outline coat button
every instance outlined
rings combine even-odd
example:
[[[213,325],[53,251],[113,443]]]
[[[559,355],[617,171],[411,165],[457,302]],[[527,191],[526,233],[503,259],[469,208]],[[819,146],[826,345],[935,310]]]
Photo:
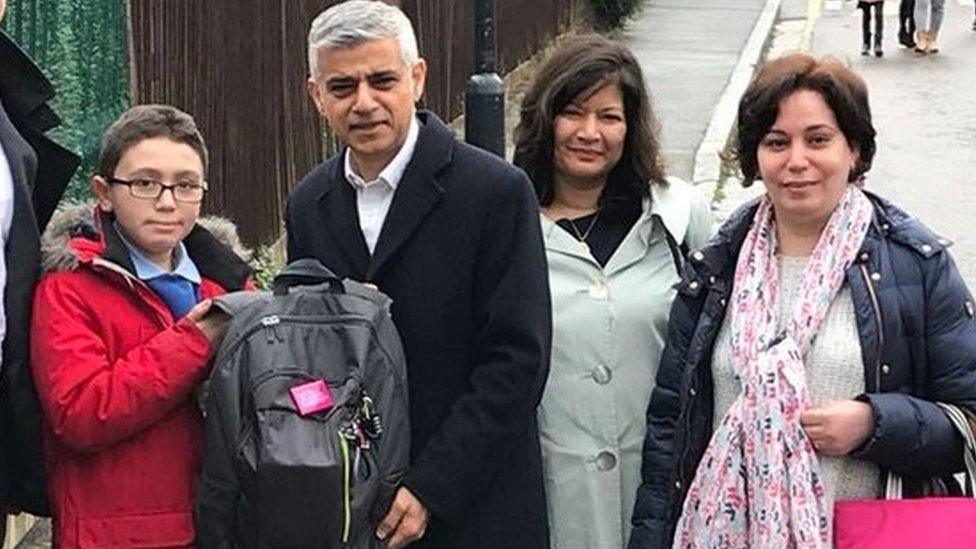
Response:
[[[951,241],[945,238],[939,238],[937,241],[941,246],[946,247],[950,246],[952,243]]]
[[[682,484],[680,480],[676,480],[678,481],[675,481],[674,485],[676,489],[681,490],[682,486]]]
[[[890,230],[890,224],[886,223],[884,223],[881,225],[882,231],[886,232]]]
[[[597,469],[601,471],[608,471],[616,467],[617,459],[615,455],[608,451],[602,451],[597,456],[595,462]]]
[[[597,282],[590,287],[589,292],[590,296],[596,299],[602,300],[607,298],[609,293],[607,286],[601,282]]]
[[[871,280],[877,282],[881,280],[881,275],[879,272],[875,272],[870,275]]]
[[[881,367],[881,371],[883,375],[888,375],[890,371],[890,366],[887,364],[882,364]]]
[[[701,284],[697,281],[691,281],[689,284],[689,289],[693,290],[694,291],[699,289],[700,285]]]
[[[966,310],[969,317],[973,317],[976,312],[976,308],[971,300],[967,300],[965,304]]]
[[[714,286],[717,280],[715,276],[710,276],[708,280],[710,285]]]
[[[692,259],[697,262],[702,262],[704,259],[704,254],[700,251],[696,251],[692,253]]]
[[[600,385],[608,385],[612,379],[612,370],[604,364],[600,364],[593,369],[592,376],[595,382]]]
[[[928,244],[925,244],[921,246],[921,250],[926,254],[931,253],[933,249],[932,246]]]
[[[869,253],[867,252],[862,252],[860,256],[860,260],[863,262],[865,262],[869,260]]]
[[[695,388],[693,387],[689,389],[689,393],[691,397],[695,397],[697,394],[697,392]]]
[[[723,297],[723,298],[720,299],[719,302],[722,307],[725,307],[727,304],[727,299]]]

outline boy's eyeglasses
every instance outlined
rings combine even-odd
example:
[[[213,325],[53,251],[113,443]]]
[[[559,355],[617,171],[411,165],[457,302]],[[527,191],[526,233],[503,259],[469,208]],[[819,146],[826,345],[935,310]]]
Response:
[[[131,195],[137,199],[158,200],[166,190],[171,191],[175,201],[187,203],[197,203],[201,202],[207,189],[207,185],[205,181],[199,183],[187,181],[181,181],[169,184],[157,180],[145,178],[138,178],[130,180],[121,179],[116,177],[105,177],[107,183],[127,186]]]

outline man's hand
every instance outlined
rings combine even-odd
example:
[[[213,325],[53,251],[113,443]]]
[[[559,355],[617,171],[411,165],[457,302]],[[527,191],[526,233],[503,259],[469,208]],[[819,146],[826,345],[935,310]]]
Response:
[[[424,506],[408,489],[401,487],[397,492],[389,512],[379,525],[376,531],[377,537],[382,540],[389,538],[387,545],[388,549],[399,549],[423,537],[426,530],[429,515],[427,510]]]
[[[801,415],[800,422],[818,452],[830,456],[838,456],[847,455],[865,441],[873,432],[875,425],[872,408],[868,403],[852,400],[827,403],[821,406],[808,409]]]
[[[222,311],[218,310],[211,311],[213,299],[206,299],[197,304],[187,313],[186,318],[194,322],[197,326],[207,337],[213,347],[219,346],[220,342],[226,331],[230,317]]]

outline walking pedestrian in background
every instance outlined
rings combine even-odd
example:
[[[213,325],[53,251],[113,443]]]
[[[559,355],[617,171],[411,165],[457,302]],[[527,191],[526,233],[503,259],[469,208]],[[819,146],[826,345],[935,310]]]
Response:
[[[522,103],[520,123],[516,129],[514,163],[531,175],[541,209],[541,222],[548,263],[554,329],[550,373],[538,415],[552,547],[556,549],[618,549],[626,544],[640,472],[645,412],[663,346],[668,314],[686,249],[702,247],[712,231],[712,218],[706,202],[681,180],[664,177],[657,126],[639,64],[627,48],[598,35],[576,38],[554,53],[541,69]]]
[[[707,247],[692,256],[672,308],[667,341],[648,412],[648,430],[630,548],[682,547],[829,547],[834,501],[878,498],[884,470],[901,475],[914,487],[933,477],[945,477],[962,469],[962,438],[936,401],[976,410],[976,324],[972,297],[946,248],[950,243],[886,200],[861,189],[858,181],[870,169],[876,146],[865,81],[836,60],[793,54],[774,61],[761,70],[739,103],[737,157],[746,182],[761,178],[767,193],[734,213]]]
[[[899,7],[899,43],[905,47],[910,49],[915,48],[916,44],[914,38],[916,30],[916,26],[914,16],[915,4],[915,0],[901,0]]]
[[[914,17],[917,28],[916,37],[916,46],[915,51],[921,54],[934,54],[939,52],[937,40],[944,16],[944,8],[945,0],[916,0]]]
[[[883,29],[884,23],[883,18],[884,0],[860,0],[856,6],[862,10],[862,42],[861,55],[866,56],[872,52],[872,35],[871,30],[872,10],[873,12],[874,25],[873,44],[873,52],[876,57],[883,57]]]

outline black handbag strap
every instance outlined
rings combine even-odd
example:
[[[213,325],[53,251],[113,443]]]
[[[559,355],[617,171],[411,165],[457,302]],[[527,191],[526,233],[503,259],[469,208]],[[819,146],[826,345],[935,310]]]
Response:
[[[661,227],[670,250],[677,274],[680,278],[689,251],[687,244],[683,242],[679,244],[672,233],[668,229],[661,218],[655,214],[654,218],[656,223]]]

